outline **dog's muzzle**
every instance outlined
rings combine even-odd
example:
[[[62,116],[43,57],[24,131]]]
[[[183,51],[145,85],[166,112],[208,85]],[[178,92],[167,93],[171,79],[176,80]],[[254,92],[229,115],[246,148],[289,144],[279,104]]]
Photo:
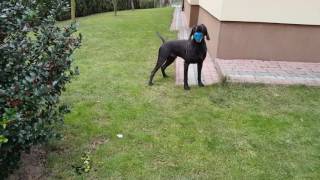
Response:
[[[202,41],[203,37],[203,33],[201,32],[195,32],[193,36],[193,39],[198,43],[200,43]]]

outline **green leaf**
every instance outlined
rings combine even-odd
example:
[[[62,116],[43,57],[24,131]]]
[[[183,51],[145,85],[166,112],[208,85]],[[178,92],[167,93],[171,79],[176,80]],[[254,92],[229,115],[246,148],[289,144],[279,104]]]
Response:
[[[0,135],[0,145],[8,142],[8,139],[6,138],[2,135]]]

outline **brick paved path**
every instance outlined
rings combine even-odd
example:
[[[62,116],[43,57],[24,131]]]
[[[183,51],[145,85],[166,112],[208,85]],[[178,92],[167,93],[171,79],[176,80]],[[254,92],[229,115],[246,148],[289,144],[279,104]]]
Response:
[[[296,62],[274,61],[248,60],[227,60],[215,59],[223,76],[227,78],[228,81],[233,82],[261,83],[268,84],[282,84],[286,85],[299,84],[315,86],[320,86],[320,63],[308,63]]]
[[[228,60],[218,59],[212,60],[209,54],[208,55],[204,62],[202,74],[204,84],[208,85],[220,82],[221,77],[225,77],[228,82],[247,83],[279,84],[286,85],[300,84],[312,86],[320,86],[320,63],[287,62],[283,61],[273,61],[251,60]],[[178,39],[187,39],[190,31],[186,24],[185,15],[181,12],[181,8],[176,7],[170,29],[179,31]],[[177,58],[176,63],[176,84],[179,85],[183,84],[183,61],[181,58]],[[197,81],[197,65],[190,65],[188,75],[190,85],[195,85]]]

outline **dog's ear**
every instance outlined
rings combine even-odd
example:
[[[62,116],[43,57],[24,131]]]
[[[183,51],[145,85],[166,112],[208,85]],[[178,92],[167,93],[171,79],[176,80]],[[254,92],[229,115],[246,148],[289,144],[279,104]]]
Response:
[[[194,26],[191,31],[189,36],[189,40],[191,40],[191,38],[195,32],[196,30],[196,26]]]
[[[207,40],[210,40],[210,37],[208,33],[207,28],[204,24],[201,24],[202,28],[203,28],[203,32],[206,37]]]

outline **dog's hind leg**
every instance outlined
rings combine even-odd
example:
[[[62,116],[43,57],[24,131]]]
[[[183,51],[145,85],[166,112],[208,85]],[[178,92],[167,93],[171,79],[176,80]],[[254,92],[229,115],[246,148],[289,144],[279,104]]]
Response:
[[[152,71],[150,76],[149,83],[148,82],[149,86],[152,86],[153,85],[152,81],[154,77],[155,74],[164,63],[165,59],[163,58],[159,58],[156,65]]]
[[[165,72],[165,70],[168,66],[172,64],[176,58],[177,57],[170,56],[172,57],[169,57],[166,61],[161,67],[161,71],[164,78],[169,77]]]

